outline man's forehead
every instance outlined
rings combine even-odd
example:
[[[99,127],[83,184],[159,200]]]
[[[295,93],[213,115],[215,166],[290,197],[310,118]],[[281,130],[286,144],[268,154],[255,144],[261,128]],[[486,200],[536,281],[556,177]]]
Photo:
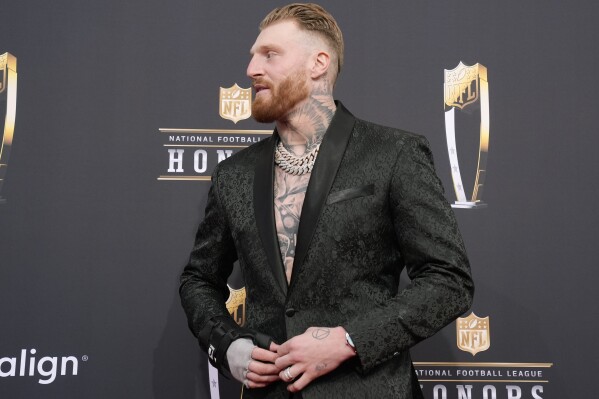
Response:
[[[290,19],[279,21],[262,29],[250,51],[251,54],[262,49],[274,47],[280,47],[284,48],[296,44],[300,44],[307,45],[311,40],[310,35],[305,31],[299,28],[298,24],[294,21]]]

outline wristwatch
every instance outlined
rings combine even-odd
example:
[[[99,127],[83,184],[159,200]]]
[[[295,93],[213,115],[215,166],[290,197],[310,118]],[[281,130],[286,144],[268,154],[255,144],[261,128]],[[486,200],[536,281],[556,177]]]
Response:
[[[353,353],[357,353],[357,352],[356,348],[348,332],[346,332],[345,335],[346,341],[346,345],[347,345],[355,352]]]

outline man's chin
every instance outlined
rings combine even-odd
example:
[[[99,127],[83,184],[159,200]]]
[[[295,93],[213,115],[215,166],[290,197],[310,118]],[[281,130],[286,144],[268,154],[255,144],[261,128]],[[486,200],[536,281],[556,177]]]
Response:
[[[256,122],[261,123],[268,124],[273,123],[277,120],[276,119],[270,116],[266,115],[254,115],[253,117]]]
[[[276,116],[272,114],[273,108],[271,102],[258,101],[254,101],[252,108],[252,115],[255,120],[260,123],[271,123],[276,120]]]

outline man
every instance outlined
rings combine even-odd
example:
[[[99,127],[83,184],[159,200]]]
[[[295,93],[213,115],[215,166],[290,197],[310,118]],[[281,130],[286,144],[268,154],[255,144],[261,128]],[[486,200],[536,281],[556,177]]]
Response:
[[[422,398],[422,394],[409,356],[409,348],[439,330],[469,308],[474,291],[464,247],[451,209],[444,199],[441,183],[435,174],[430,150],[424,137],[358,120],[339,102],[333,101],[333,87],[343,63],[343,39],[337,23],[322,7],[312,4],[293,4],[272,11],[260,25],[261,31],[250,52],[252,57],[247,70],[256,93],[252,111],[257,121],[277,123],[273,135],[220,163],[214,172],[205,215],[197,234],[195,246],[182,276],[180,292],[190,327],[215,366],[245,383],[244,398],[356,398]],[[243,329],[235,324],[224,306],[228,295],[226,281],[237,259],[246,284],[246,325]],[[412,282],[398,293],[399,276],[404,266]]]

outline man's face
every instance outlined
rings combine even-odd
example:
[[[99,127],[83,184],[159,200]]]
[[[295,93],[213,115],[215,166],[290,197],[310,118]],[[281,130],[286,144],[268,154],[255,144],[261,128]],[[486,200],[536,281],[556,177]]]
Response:
[[[279,22],[269,26],[262,30],[250,52],[252,57],[247,69],[247,74],[253,81],[253,85],[256,93],[254,102],[252,106],[252,114],[257,121],[268,123],[284,119],[298,104],[307,98],[310,92],[309,64],[310,58],[310,36],[298,28],[295,22],[289,20]]]

